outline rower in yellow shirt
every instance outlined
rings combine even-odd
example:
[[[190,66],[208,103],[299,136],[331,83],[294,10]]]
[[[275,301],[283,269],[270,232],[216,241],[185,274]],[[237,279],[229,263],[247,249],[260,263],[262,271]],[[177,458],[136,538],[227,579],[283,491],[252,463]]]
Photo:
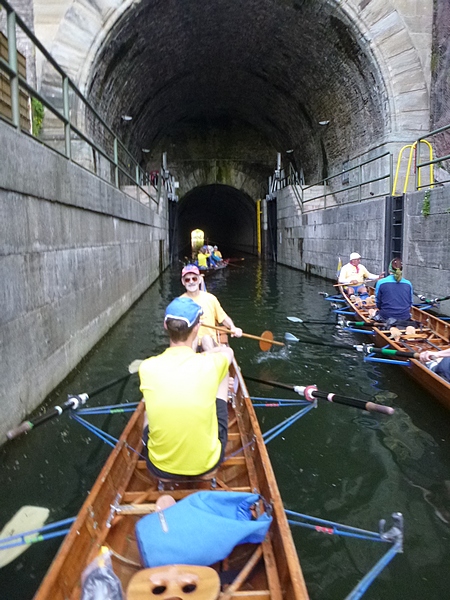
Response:
[[[232,337],[242,337],[242,329],[235,326],[233,321],[222,308],[218,299],[212,294],[205,291],[201,291],[201,279],[199,269],[194,265],[188,265],[182,269],[181,279],[186,291],[181,297],[186,297],[190,298],[202,307],[203,311],[201,322],[211,326],[223,325],[232,331]],[[199,343],[204,350],[211,350],[215,345],[213,338],[213,330],[205,327],[200,327],[198,338]]]

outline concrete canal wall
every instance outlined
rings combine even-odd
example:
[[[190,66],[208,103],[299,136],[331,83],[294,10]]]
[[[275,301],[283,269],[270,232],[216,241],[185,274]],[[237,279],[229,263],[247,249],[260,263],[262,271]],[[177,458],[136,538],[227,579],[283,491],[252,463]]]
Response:
[[[57,386],[116,321],[151,284],[168,264],[167,207],[163,201],[157,209],[143,205],[27,136],[18,134],[10,127],[0,121],[0,233],[0,292],[1,302],[0,325],[1,355],[0,370],[2,385],[0,391],[0,443],[5,440],[5,432],[41,403],[48,393]]]
[[[339,255],[344,263],[348,262],[349,252],[358,251],[363,257],[363,262],[371,272],[378,273],[384,269],[385,205],[384,199],[367,200],[360,203],[337,205],[327,209],[302,212],[291,187],[277,192],[278,232],[278,263],[331,279],[335,279]],[[442,297],[450,294],[450,186],[439,186],[428,192],[423,191],[407,194],[404,211],[403,250],[404,274],[413,284],[415,291],[431,297]],[[441,311],[450,315],[450,301],[441,304]],[[424,202],[429,205],[429,216],[423,214]]]

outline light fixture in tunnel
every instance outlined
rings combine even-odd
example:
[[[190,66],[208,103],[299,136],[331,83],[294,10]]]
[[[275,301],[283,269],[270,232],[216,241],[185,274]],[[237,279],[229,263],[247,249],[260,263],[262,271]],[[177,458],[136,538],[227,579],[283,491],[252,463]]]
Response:
[[[197,253],[199,248],[203,246],[205,242],[205,235],[203,230],[199,229],[194,229],[196,230],[191,231],[191,246],[192,258]]]
[[[323,121],[319,121],[319,125],[324,126],[328,125],[331,122],[328,120],[321,120]]]
[[[143,153],[149,153],[150,151],[151,150],[147,148],[143,148],[141,149]]]
[[[128,115],[121,115],[121,119],[125,122],[128,122],[132,120],[133,118],[132,116]]]

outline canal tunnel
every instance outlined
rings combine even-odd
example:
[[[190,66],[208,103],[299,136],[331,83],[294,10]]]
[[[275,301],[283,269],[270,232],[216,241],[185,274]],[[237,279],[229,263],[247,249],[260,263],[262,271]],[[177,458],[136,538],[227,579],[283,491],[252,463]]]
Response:
[[[275,166],[277,152],[303,173],[308,185],[339,169],[347,159],[398,138],[407,125],[409,138],[427,117],[423,91],[427,85],[417,49],[400,11],[388,2],[381,14],[367,1],[358,3],[329,0],[218,0],[208,3],[197,0],[148,0],[121,3],[120,9],[110,0],[101,3],[73,1],[54,41],[54,50],[63,53],[65,65],[87,96],[149,170],[159,167],[161,152],[167,151],[169,168],[180,183],[180,199],[198,187],[198,198],[206,196],[203,187],[215,183],[236,187],[237,193],[223,195],[236,206],[238,197],[254,200],[264,196],[264,187]],[[199,219],[204,217],[203,203],[189,199],[180,207],[179,224],[195,221],[187,213],[199,210]],[[225,217],[222,212],[213,219],[232,228],[238,216]],[[213,177],[219,162],[225,175]],[[76,48],[71,48],[70,39],[76,40]],[[88,12],[91,22],[85,25]],[[217,201],[213,209],[221,210]],[[225,174],[234,171],[234,178]],[[234,235],[230,228],[227,238]]]
[[[194,229],[201,229],[205,235],[205,241],[216,245],[227,255],[236,250],[254,252],[256,245],[256,215],[254,203],[250,197],[234,187],[216,184],[199,187],[187,193],[180,202],[175,225],[175,231],[174,240],[177,245],[178,253],[189,256],[190,249],[189,245],[191,233]]]

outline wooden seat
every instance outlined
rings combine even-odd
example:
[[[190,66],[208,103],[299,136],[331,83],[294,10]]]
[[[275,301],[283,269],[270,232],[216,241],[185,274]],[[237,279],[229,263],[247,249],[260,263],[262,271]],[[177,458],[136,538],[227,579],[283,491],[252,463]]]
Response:
[[[206,474],[193,476],[177,476],[173,478],[166,478],[154,475],[150,473],[152,477],[156,479],[158,483],[158,490],[163,491],[167,489],[175,489],[181,487],[190,487],[195,486],[200,482],[209,482],[211,490],[217,488],[217,482],[216,478],[219,467]]]
[[[152,599],[165,600],[175,599],[182,600],[216,600],[220,593],[220,581],[217,572],[211,567],[187,565],[168,565],[168,566],[144,569],[136,573],[131,579],[129,583],[126,596],[127,600],[148,600]]]

